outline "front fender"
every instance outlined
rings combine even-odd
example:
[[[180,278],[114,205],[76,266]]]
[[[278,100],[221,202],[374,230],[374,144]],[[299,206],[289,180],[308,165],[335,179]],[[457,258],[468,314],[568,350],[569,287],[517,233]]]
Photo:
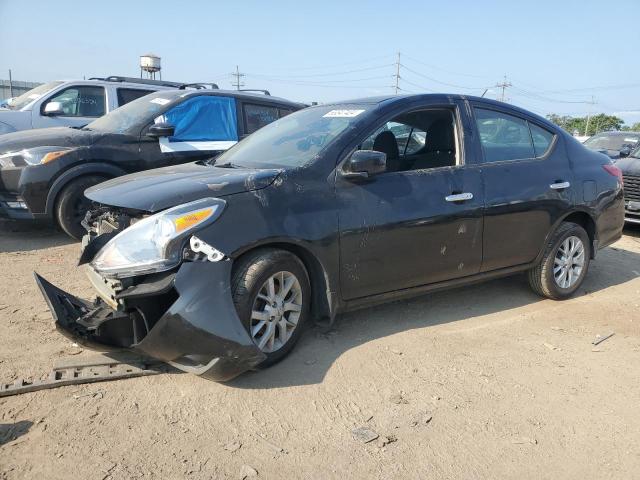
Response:
[[[61,190],[71,181],[81,176],[88,175],[104,175],[110,177],[115,177],[125,175],[125,171],[109,163],[103,163],[91,162],[89,163],[84,163],[71,167],[59,176],[56,179],[51,186],[47,195],[46,206],[45,208],[48,215],[52,215],[57,197]]]

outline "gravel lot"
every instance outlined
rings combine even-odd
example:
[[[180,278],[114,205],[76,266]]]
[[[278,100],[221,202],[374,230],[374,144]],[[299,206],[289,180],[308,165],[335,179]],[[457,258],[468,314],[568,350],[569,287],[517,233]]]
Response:
[[[351,313],[340,317],[332,332],[309,328],[293,354],[272,369],[247,374],[223,385],[182,373],[59,388],[0,399],[0,479],[244,478],[304,478],[308,479],[383,478],[564,478],[637,478],[640,456],[640,228],[628,229],[623,239],[600,253],[577,297],[563,303],[540,299],[531,293],[522,275]],[[34,270],[71,292],[88,298],[93,293],[82,272],[74,267],[80,247],[53,230],[0,222],[0,382],[44,377],[58,358],[93,355],[76,347],[57,333],[31,275]],[[380,436],[367,444],[353,437],[352,430],[365,426]],[[591,343],[597,334],[616,334],[595,348]]]

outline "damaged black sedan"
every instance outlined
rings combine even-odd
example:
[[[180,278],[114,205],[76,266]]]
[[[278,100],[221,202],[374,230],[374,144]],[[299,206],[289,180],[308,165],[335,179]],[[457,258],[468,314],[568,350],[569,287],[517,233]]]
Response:
[[[89,189],[85,194],[95,204],[87,219],[81,259],[99,296],[94,302],[78,299],[36,276],[61,332],[79,343],[102,350],[118,348],[133,349],[213,380],[227,380],[249,369],[266,366],[284,357],[311,321],[330,323],[339,312],[495,277],[526,271],[533,291],[552,299],[568,298],[580,287],[598,250],[620,238],[625,216],[621,173],[604,154],[591,151],[545,119],[518,108],[485,99],[452,95],[414,95],[359,100],[313,107],[292,114],[261,129],[214,160],[126,175]]]

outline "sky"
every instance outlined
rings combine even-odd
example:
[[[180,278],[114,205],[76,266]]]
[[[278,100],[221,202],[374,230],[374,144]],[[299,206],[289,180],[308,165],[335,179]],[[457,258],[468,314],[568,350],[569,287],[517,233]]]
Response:
[[[435,92],[464,93],[499,98],[502,90],[494,85],[505,80],[512,85],[504,91],[507,101],[543,115],[549,113],[583,115],[589,112],[615,113],[629,123],[640,122],[640,64],[637,60],[640,30],[633,25],[640,16],[640,0],[599,1],[543,0],[524,2],[513,1],[429,0],[288,2],[284,1],[218,1],[112,0],[107,2],[23,0],[0,0],[0,78],[6,79],[10,68],[14,80],[39,81],[112,75],[139,76],[139,56],[151,51],[162,58],[162,76],[165,80],[218,83],[221,88],[232,88],[232,72],[239,68],[245,88],[267,89],[274,95],[305,102],[321,102],[395,93],[398,55],[400,51],[400,93]]]

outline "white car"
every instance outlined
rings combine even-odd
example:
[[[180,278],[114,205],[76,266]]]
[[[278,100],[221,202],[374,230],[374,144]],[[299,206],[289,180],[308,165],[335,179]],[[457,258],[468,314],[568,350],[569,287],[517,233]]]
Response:
[[[104,78],[94,78],[87,80],[54,81],[40,85],[17,97],[12,98],[0,108],[0,134],[22,130],[61,126],[81,127],[124,104],[155,91],[177,88],[181,83],[141,79],[126,77],[111,76]]]

